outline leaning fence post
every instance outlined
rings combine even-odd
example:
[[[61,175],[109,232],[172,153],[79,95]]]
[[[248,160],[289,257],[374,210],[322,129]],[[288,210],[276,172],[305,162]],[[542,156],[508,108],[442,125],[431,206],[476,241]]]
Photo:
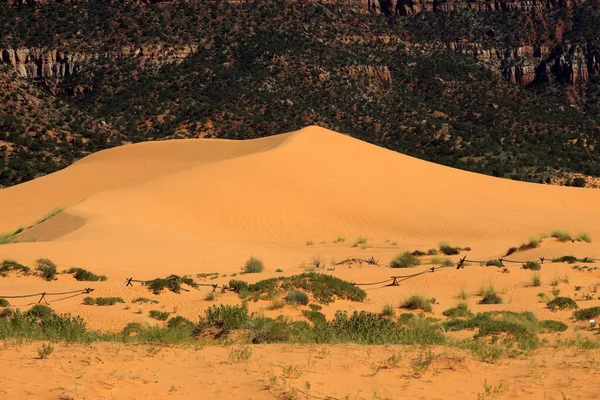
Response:
[[[388,286],[399,286],[398,282],[397,281],[397,277],[391,277],[393,278],[393,282]]]
[[[544,264],[545,257],[540,257],[541,264]]]
[[[212,292],[215,293],[218,286],[217,284],[212,284],[212,288],[213,288]]]
[[[460,259],[456,269],[462,269],[460,268],[464,269],[464,263],[466,259],[466,255],[461,259]]]
[[[46,292],[43,292],[41,295],[41,297],[38,302],[38,305],[43,299],[47,305],[48,303],[48,302],[46,298],[45,299]]]
[[[125,284],[126,288],[128,286],[133,286],[132,281],[133,278],[132,277],[130,278],[126,278],[126,286]]]

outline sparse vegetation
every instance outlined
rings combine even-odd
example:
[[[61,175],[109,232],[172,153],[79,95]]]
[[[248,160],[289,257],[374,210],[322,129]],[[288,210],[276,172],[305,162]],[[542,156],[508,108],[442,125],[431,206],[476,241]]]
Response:
[[[402,303],[400,307],[406,309],[413,310],[417,310],[419,309],[428,312],[432,312],[431,302],[423,296],[419,295],[413,295]]]
[[[493,285],[490,284],[487,288],[480,290],[479,294],[484,297],[479,301],[479,304],[500,304],[502,303],[502,299],[497,293]]]
[[[5,276],[10,272],[14,271],[22,273],[24,275],[28,275],[30,272],[30,268],[12,260],[3,260],[1,264],[0,265],[0,276]]]
[[[118,303],[124,303],[123,299],[119,297],[99,297],[95,298],[91,297],[85,297],[83,300],[83,304],[87,305],[110,306],[114,305]]]
[[[437,250],[432,248],[427,251],[427,255],[429,256],[433,256],[438,254],[438,251]]]
[[[74,278],[78,281],[106,281],[107,277],[104,275],[97,275],[91,272],[81,268],[72,268],[63,272],[69,274],[74,274]]]
[[[132,303],[147,303],[158,304],[159,302],[157,300],[145,298],[146,297],[139,297],[133,300],[132,299]]]
[[[551,237],[556,239],[562,242],[571,241],[573,240],[570,234],[566,231],[558,230],[556,230],[551,233]]]
[[[409,252],[403,252],[395,257],[390,263],[390,268],[409,268],[417,266],[421,264],[421,261],[417,257],[413,255]]]
[[[456,307],[445,310],[442,314],[446,316],[454,318],[463,317],[468,317],[473,314],[470,311],[468,304],[465,302],[460,302]]]
[[[245,273],[259,273],[263,271],[264,270],[264,266],[263,262],[259,259],[254,257],[250,257],[250,259],[246,261],[244,265],[243,270]]]
[[[309,299],[307,294],[303,292],[295,290],[290,290],[287,294],[285,298],[288,303],[288,304],[296,306],[299,305],[306,305],[309,303]]]
[[[592,307],[590,308],[584,309],[580,309],[573,312],[573,317],[578,321],[594,319],[600,315],[600,307]]]
[[[534,272],[532,279],[531,286],[537,287],[541,286],[541,279],[540,274],[536,272],[535,274]]]
[[[166,321],[168,318],[170,314],[169,312],[163,312],[156,310],[151,310],[149,313],[150,318],[152,318],[161,321]]]
[[[582,241],[587,243],[591,243],[592,241],[591,236],[587,233],[583,232],[578,234],[575,239],[577,241]]]
[[[460,247],[456,246],[452,246],[447,242],[440,242],[439,245],[439,249],[443,254],[448,255],[455,255],[459,254],[462,249]]]
[[[463,300],[467,300],[470,296],[470,295],[463,287],[457,296],[457,298]]]
[[[392,317],[392,319],[395,315],[395,311],[394,308],[390,303],[386,303],[383,307],[382,310],[381,315],[387,317]]]
[[[356,239],[352,246],[353,247],[363,246],[367,244],[367,238],[361,236]]]
[[[4,298],[0,298],[0,307],[9,307],[10,305],[9,301]]]
[[[40,359],[46,359],[53,353],[54,349],[53,345],[50,343],[45,343],[40,347],[38,347],[37,351]]]
[[[504,267],[504,266],[500,260],[496,259],[492,260],[488,260],[485,265],[488,266],[495,266],[501,268],[499,267]]]
[[[516,247],[512,247],[508,249],[505,255],[506,256],[508,256],[518,251],[518,248]]]
[[[179,293],[183,290],[187,290],[182,287],[182,283],[193,288],[197,288],[198,286],[196,282],[192,278],[188,277],[181,277],[177,275],[171,275],[165,278],[159,278],[152,280],[144,282],[144,285],[156,295],[160,294],[165,288],[175,293]]]
[[[51,260],[47,259],[37,259],[37,267],[36,269],[41,277],[46,280],[49,281],[56,279],[57,271],[57,267]]]
[[[532,261],[528,261],[523,264],[522,263],[522,268],[525,269],[536,271],[538,271],[541,269],[541,265],[539,263]]]
[[[571,264],[572,264],[579,261],[575,256],[567,255],[552,259],[552,262],[565,262]]]
[[[449,259],[444,257],[434,256],[430,259],[430,264],[434,265],[438,265],[447,266],[453,265],[453,262]]]
[[[341,243],[345,242],[345,237],[344,237],[340,235],[338,235],[334,241],[334,243]]]
[[[547,307],[551,310],[553,311],[560,310],[573,309],[577,309],[578,307],[577,303],[573,300],[571,298],[565,297],[557,297],[547,303]]]

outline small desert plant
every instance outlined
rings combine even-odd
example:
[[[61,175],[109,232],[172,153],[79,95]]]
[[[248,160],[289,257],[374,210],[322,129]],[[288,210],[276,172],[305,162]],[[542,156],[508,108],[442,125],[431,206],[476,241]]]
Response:
[[[211,291],[212,292],[207,293],[206,297],[205,295],[205,300],[208,301],[214,301],[216,298],[216,293]]]
[[[600,314],[600,307],[591,307],[593,308],[581,309],[577,310],[573,312],[573,316],[575,319],[580,321],[593,319],[599,316]]]
[[[583,241],[587,243],[591,243],[592,242],[591,237],[588,233],[582,232],[584,233],[580,233],[576,236],[575,240],[579,241]]]
[[[537,238],[535,237],[530,237],[528,242],[523,244],[522,243],[518,250],[526,250],[535,248],[539,247],[539,246],[542,241],[542,237]]]
[[[367,239],[364,237],[358,237],[355,242],[354,242],[352,247],[358,247],[360,245],[366,245],[367,243]]]
[[[516,247],[513,247],[509,248],[505,255],[506,256],[508,256],[518,251],[518,248]]]
[[[479,304],[500,304],[502,303],[502,299],[497,293],[493,285],[490,284],[487,288],[481,290],[479,294],[483,296],[483,297],[479,302]]]
[[[455,247],[451,246],[448,242],[443,242],[439,243],[439,248],[442,253],[446,255],[456,255],[460,253],[461,249],[460,247]]]
[[[252,349],[248,346],[241,346],[237,348],[233,348],[230,352],[228,359],[230,363],[236,363],[245,362],[249,360],[252,354]]]
[[[541,279],[540,274],[536,272],[533,276],[532,279],[531,286],[537,287],[541,286]]]
[[[70,274],[74,274],[74,278],[78,281],[106,281],[107,277],[104,275],[97,275],[91,272],[81,268],[72,268],[64,272]]]
[[[435,265],[449,266],[453,264],[451,260],[445,257],[433,256],[430,260],[430,264]]]
[[[174,329],[183,327],[194,328],[195,324],[191,321],[181,316],[175,316],[177,317],[170,318],[167,323],[167,327],[170,329]]]
[[[408,268],[417,266],[421,264],[420,260],[409,252],[405,252],[396,256],[390,263],[390,268]]]
[[[468,304],[465,302],[460,302],[456,307],[445,310],[442,314],[445,316],[457,318],[455,317],[467,317],[471,315]]]
[[[47,281],[51,281],[55,279],[57,272],[57,268],[55,264],[51,260],[47,259],[37,259],[37,266],[36,270],[38,270],[41,277]]]
[[[575,309],[579,308],[576,302],[570,298],[566,297],[557,297],[547,303],[547,306],[550,310],[554,311],[556,310]]]
[[[415,310],[419,309],[428,312],[432,312],[431,302],[423,296],[417,295],[413,295],[402,303],[403,304],[399,307],[411,310]]]
[[[144,285],[156,295],[160,294],[166,288],[175,293],[179,293],[182,289],[181,284],[185,284],[191,287],[196,288],[198,287],[197,283],[191,278],[186,276],[182,277],[175,275],[171,275],[165,278],[159,278],[152,280],[144,282]]]
[[[132,300],[132,303],[147,303],[158,304],[158,301],[156,300],[146,298],[142,297],[135,298],[137,299]]]
[[[381,314],[383,316],[389,317],[393,317],[395,316],[395,312],[394,308],[391,304],[387,303],[383,306],[383,308]]]
[[[457,298],[463,300],[467,300],[470,296],[470,295],[463,287],[457,296]]]
[[[40,359],[47,359],[52,352],[54,351],[54,347],[49,343],[45,343],[41,345],[43,346],[37,348],[38,355]]]
[[[4,298],[0,298],[0,307],[9,307],[10,305],[9,301]]]
[[[89,297],[87,297],[83,299],[83,303],[86,305],[110,306],[111,306],[118,303],[124,303],[123,299],[119,297],[99,297],[95,298]]]
[[[340,243],[345,242],[345,237],[344,237],[340,235],[338,235],[334,241],[334,243]]]
[[[275,272],[280,273],[284,272],[283,271],[283,270],[279,268],[275,270]]]
[[[492,260],[488,260],[485,265],[487,266],[491,266],[502,267],[504,266],[500,260],[496,259]]]
[[[571,236],[568,232],[560,230],[556,230],[551,233],[551,237],[554,238],[555,238],[562,242],[571,241],[573,240]]]
[[[431,256],[439,254],[437,253],[439,252],[435,249],[430,249],[427,251],[427,255]]]
[[[411,254],[414,256],[423,256],[427,254],[426,252],[419,250],[414,250]]]
[[[272,301],[269,307],[270,310],[280,309],[284,307],[285,305],[285,303],[281,300],[274,300],[276,301]]]
[[[16,271],[21,272],[25,275],[29,274],[30,270],[30,268],[12,260],[3,260],[1,264],[0,265],[0,274],[4,274],[9,272],[12,271]]]
[[[307,294],[303,292],[295,290],[290,290],[287,294],[285,299],[289,304],[294,305],[306,305],[309,303],[309,299]]]
[[[541,265],[539,263],[532,261],[526,261],[522,266],[523,269],[527,269],[531,270],[538,271],[541,269]]]
[[[247,273],[259,273],[263,271],[264,270],[264,266],[263,262],[259,259],[254,257],[252,257],[248,260],[247,260],[243,268],[244,272]]]
[[[315,243],[311,240],[307,240],[306,242],[306,246],[311,246]]]
[[[158,320],[163,321],[167,320],[170,314],[169,312],[163,312],[156,310],[152,310],[149,312],[149,316],[154,319]]]

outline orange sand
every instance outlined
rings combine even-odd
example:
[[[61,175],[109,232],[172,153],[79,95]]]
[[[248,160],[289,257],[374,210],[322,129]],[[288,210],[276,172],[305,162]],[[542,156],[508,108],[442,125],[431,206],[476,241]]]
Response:
[[[509,258],[530,260],[567,254],[600,258],[600,194],[599,190],[548,186],[499,179],[445,167],[402,155],[319,127],[309,127],[299,131],[250,141],[181,140],[135,144],[96,153],[61,171],[0,192],[0,232],[28,226],[55,207],[67,207],[64,212],[22,233],[20,239],[26,242],[0,246],[0,258],[11,258],[30,265],[39,257],[50,258],[63,269],[75,266],[108,276],[108,282],[79,282],[63,274],[54,283],[35,277],[0,277],[0,295],[12,295],[49,291],[67,291],[89,286],[96,289],[95,296],[121,296],[128,302],[140,296],[157,298],[159,305],[98,307],[82,306],[80,296],[53,303],[54,309],[83,316],[91,329],[118,330],[131,321],[156,323],[147,316],[148,309],[170,310],[193,319],[212,303],[203,299],[210,289],[154,296],[141,286],[123,287],[124,278],[150,279],[174,273],[181,275],[219,271],[220,277],[205,283],[226,284],[251,254],[265,261],[266,271],[241,278],[250,282],[275,276],[304,272],[315,256],[325,261],[321,271],[355,282],[380,281],[400,272],[373,266],[332,266],[335,262],[351,257],[374,257],[386,265],[399,251],[435,248],[441,240],[472,248],[471,252],[451,257],[484,260],[501,256],[508,248],[526,242],[530,236],[558,229],[591,234],[593,243],[561,243],[547,238],[540,248],[517,253]],[[545,264],[541,272],[542,287],[526,287],[533,274],[509,263],[510,274],[473,264],[463,270],[445,269],[404,282],[398,287],[369,287],[365,303],[335,302],[323,309],[329,317],[337,310],[364,310],[379,312],[386,301],[396,306],[408,295],[419,293],[435,298],[434,315],[456,304],[456,294],[463,288],[472,293],[491,282],[504,293],[505,305],[479,306],[475,295],[469,300],[472,310],[533,310],[539,317],[568,321],[570,312],[551,313],[537,298],[537,292],[550,292],[550,281],[568,274],[569,282],[558,285],[562,295],[576,296],[574,285],[598,297],[593,285],[600,282],[599,272],[577,272],[565,264]],[[211,370],[220,368],[225,350],[211,347],[208,355],[195,351],[193,360],[183,349],[167,350],[160,368],[181,391],[169,394],[163,386],[172,384],[161,380],[160,396],[193,397],[186,374],[196,361],[207,357],[198,373],[215,375],[205,386],[213,398],[225,398],[242,392],[227,388],[243,370],[250,398],[268,397],[258,364],[222,366],[232,377]],[[508,367],[486,365],[484,374],[455,370],[425,379],[394,380],[401,371],[381,372],[385,394],[380,398],[402,398],[409,392],[416,398],[455,398],[477,394],[485,377],[495,378]],[[132,398],[146,386],[130,381],[146,367],[142,350],[125,349],[137,353],[138,364],[123,367],[124,357],[108,356],[101,376],[82,379],[80,389],[94,394],[88,398]],[[358,387],[344,392],[345,378],[328,365],[311,374],[322,379],[330,375],[337,383],[321,388],[314,393],[339,397],[374,398],[373,379],[340,355],[330,363],[355,377],[349,380]],[[527,387],[525,378],[514,387],[515,372],[506,375],[515,396],[543,398],[542,391]],[[283,313],[299,319],[300,311],[291,307],[270,311],[266,302],[251,303],[251,309],[272,317]],[[11,386],[23,398],[44,398],[41,391],[30,390],[17,378]],[[70,378],[57,378],[55,390],[80,372],[62,359],[43,363],[69,369]],[[258,351],[267,363],[287,357],[280,346]],[[26,355],[18,370],[28,377],[38,365]],[[119,378],[110,376],[112,366],[117,364],[128,385],[120,393]],[[557,359],[547,372],[550,386],[562,379],[553,368],[565,360]],[[227,293],[217,298],[217,303],[238,304],[238,295]],[[0,351],[0,364],[5,367],[12,350]],[[511,368],[524,372],[524,361],[510,361]],[[447,380],[457,380],[468,387],[461,392],[458,384],[446,387]],[[357,237],[368,238],[366,246],[352,247]],[[351,347],[331,351],[365,352],[367,348]],[[11,301],[14,306],[24,306],[38,299]],[[581,386],[575,390],[581,398],[590,398]],[[600,305],[599,300],[585,301],[585,307]],[[64,349],[66,358],[76,350]],[[100,350],[114,345],[93,345]],[[333,243],[339,235],[346,241]],[[149,371],[145,380],[155,380]],[[445,387],[438,395],[433,388]],[[306,347],[299,350],[306,359]]]

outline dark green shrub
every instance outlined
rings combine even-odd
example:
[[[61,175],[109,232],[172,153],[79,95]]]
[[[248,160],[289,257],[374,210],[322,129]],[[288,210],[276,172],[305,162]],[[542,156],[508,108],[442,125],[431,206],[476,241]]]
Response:
[[[205,312],[205,317],[203,321],[201,321],[201,325],[204,324],[208,326],[213,326],[228,331],[234,329],[240,329],[246,327],[250,320],[250,315],[249,315],[246,307],[223,305],[209,307]]]
[[[0,298],[0,307],[9,307],[10,305],[9,301],[4,298]]]
[[[239,292],[245,289],[247,291],[249,286],[247,282],[238,280],[230,280],[229,285],[230,289],[237,293],[241,293]]]
[[[11,271],[14,271],[21,272],[25,275],[29,274],[30,270],[30,268],[12,260],[4,260],[0,265],[0,274],[7,273]]]
[[[418,250],[416,250],[411,253],[414,256],[424,256],[428,253]]]
[[[36,270],[39,271],[39,275],[44,279],[48,281],[54,280],[57,274],[57,268],[55,264],[51,260],[47,259],[37,259],[37,266]]]
[[[501,304],[502,300],[500,296],[496,292],[494,287],[490,285],[487,289],[484,290],[479,294],[483,296],[482,300],[479,301],[479,304]]]
[[[430,249],[427,251],[427,255],[431,256],[439,254],[437,253],[439,252],[435,249]]]
[[[489,260],[486,262],[486,266],[491,266],[502,267],[504,266],[500,260],[495,259],[493,260]]]
[[[573,300],[571,298],[563,297],[557,297],[547,303],[547,307],[553,311],[554,311],[558,309],[562,310],[569,309],[577,309],[578,307],[577,303]]]
[[[244,264],[243,271],[246,273],[259,273],[263,271],[264,270],[264,266],[263,262],[259,259],[254,257],[252,257]]]
[[[390,263],[390,268],[408,268],[417,266],[421,264],[420,260],[409,252],[405,252],[396,256]]]
[[[0,318],[10,318],[14,314],[14,310],[10,308],[4,308],[0,313]]]
[[[516,247],[513,247],[509,248],[505,255],[505,256],[509,256],[509,255],[513,254],[518,251],[518,248]]]
[[[311,310],[316,311],[320,311],[322,308],[322,306],[317,304],[310,304],[309,307]]]
[[[304,310],[303,309],[302,314],[315,325],[320,324],[324,325],[327,322],[324,314],[316,310]]]
[[[103,275],[96,275],[93,273],[81,268],[76,268],[68,270],[68,273],[74,273],[74,278],[78,281],[106,281],[107,277]]]
[[[600,314],[600,307],[591,307],[593,308],[581,309],[574,311],[573,316],[576,320],[588,320],[593,319],[599,316]]]
[[[456,255],[460,253],[461,249],[460,247],[453,247],[448,243],[446,242],[442,242],[439,244],[439,248],[442,253],[446,255]]]
[[[155,319],[162,321],[166,321],[170,314],[169,312],[163,312],[156,310],[152,310],[149,312],[149,316],[154,319]]]
[[[442,314],[445,316],[457,318],[458,317],[467,317],[471,315],[473,315],[472,314],[469,309],[468,304],[464,302],[460,302],[456,307],[445,310]]]
[[[570,255],[565,255],[567,256],[563,256],[556,258],[552,259],[552,262],[566,262],[570,264],[572,264],[578,261],[579,260],[575,257]]]
[[[193,329],[196,325],[191,321],[181,316],[175,316],[177,317],[170,318],[167,323],[167,327],[170,329],[173,329],[185,327]]]
[[[411,310],[415,310],[420,309],[427,312],[432,312],[431,302],[427,299],[422,296],[418,295],[413,295],[402,303],[400,307]]]
[[[118,303],[124,303],[123,299],[119,297],[99,297],[95,298],[89,297],[87,297],[83,299],[83,303],[86,305],[110,306],[114,305]]]
[[[542,268],[541,267],[540,263],[532,261],[528,261],[522,265],[522,268],[531,270],[538,271]]]
[[[288,303],[292,305],[307,305],[309,302],[309,298],[307,294],[303,292],[295,290],[290,290],[287,294],[285,298]]]
[[[181,284],[185,284],[193,288],[197,288],[198,286],[196,282],[192,278],[188,277],[181,277],[177,275],[171,275],[166,278],[158,278],[144,283],[153,293],[157,295],[161,293],[165,288],[175,293],[180,293],[183,288],[182,288]]]
[[[544,321],[540,321],[540,325],[543,330],[547,332],[562,332],[568,329],[567,325],[561,322],[552,320],[542,320]]]
[[[133,300],[132,299],[132,303],[147,303],[158,304],[159,302],[157,300],[145,298],[143,297],[139,297]]]

